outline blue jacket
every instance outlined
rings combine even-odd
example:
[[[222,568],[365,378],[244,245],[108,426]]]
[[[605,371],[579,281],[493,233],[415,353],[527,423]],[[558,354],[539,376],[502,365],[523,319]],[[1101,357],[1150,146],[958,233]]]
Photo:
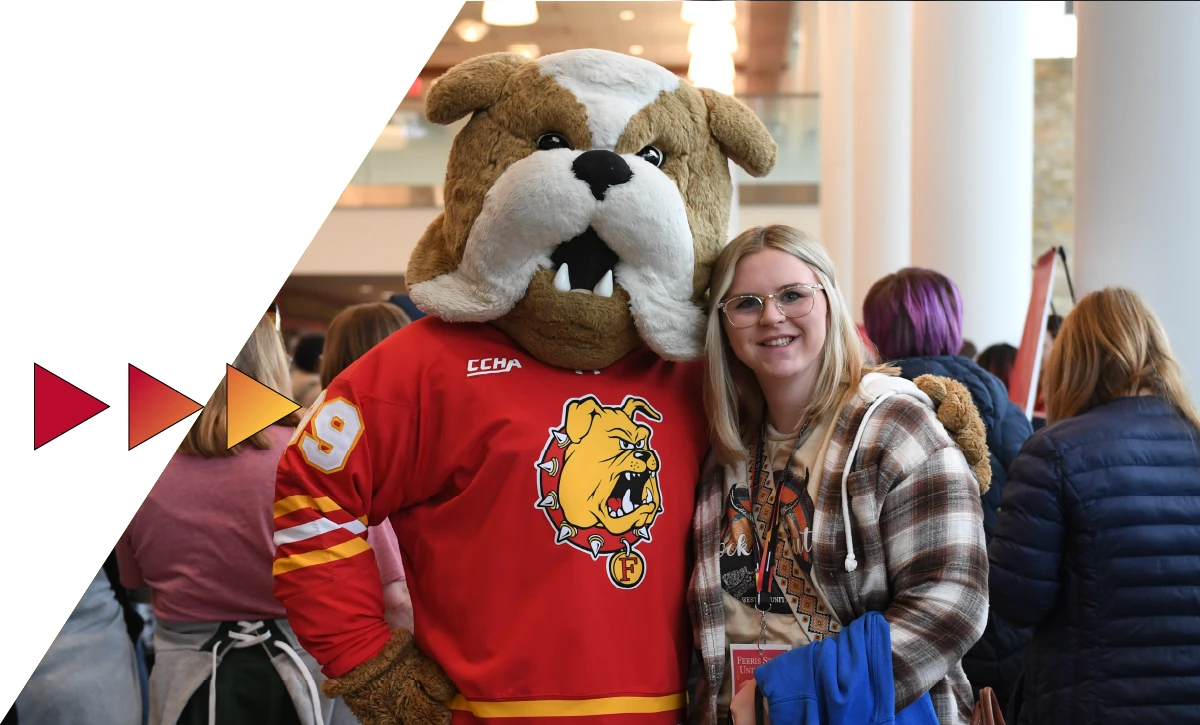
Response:
[[[1018,722],[1064,725],[1182,723],[1200,723],[1200,435],[1169,403],[1154,397],[1121,398],[1039,431],[1027,442],[1011,469],[989,555],[991,606],[1010,622],[1036,626],[1021,687]]]
[[[938,721],[928,692],[896,714],[889,624],[879,612],[869,612],[848,625],[834,638],[827,638],[781,655],[755,669],[755,678],[767,702],[768,718],[773,725],[936,725]]]
[[[1003,492],[1006,487],[1006,472],[1033,431],[1031,424],[1020,408],[1009,400],[1007,389],[1002,381],[968,358],[959,356],[938,356],[919,358],[908,358],[892,363],[901,368],[903,377],[911,379],[927,374],[948,377],[962,383],[970,392],[986,428],[992,475],[991,488],[981,498],[986,539],[991,541]],[[1002,705],[1007,702],[1014,692],[1023,667],[1026,647],[1032,636],[1032,629],[1016,627],[996,614],[993,609],[989,616],[984,634],[963,658],[962,665],[976,695],[982,687],[992,687]]]
[[[398,294],[390,297],[388,301],[392,304],[398,306],[409,317],[410,321],[415,321],[427,315],[417,307],[408,294]]]

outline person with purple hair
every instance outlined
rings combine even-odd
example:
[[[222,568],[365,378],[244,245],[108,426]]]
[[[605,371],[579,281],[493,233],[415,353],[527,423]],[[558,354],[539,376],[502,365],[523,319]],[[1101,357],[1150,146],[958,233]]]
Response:
[[[902,376],[911,380],[925,374],[948,377],[960,382],[969,390],[986,428],[992,475],[991,488],[982,496],[985,536],[990,543],[1009,466],[1033,431],[1030,421],[1016,405],[1009,401],[1005,383],[969,358],[958,355],[962,345],[963,301],[955,282],[933,270],[909,267],[879,279],[868,291],[863,306],[864,330],[879,353],[879,360],[900,368]],[[1004,703],[1015,689],[1023,667],[1025,649],[1032,636],[1031,630],[1020,629],[990,613],[985,633],[961,662],[976,694],[983,687],[991,687]]]

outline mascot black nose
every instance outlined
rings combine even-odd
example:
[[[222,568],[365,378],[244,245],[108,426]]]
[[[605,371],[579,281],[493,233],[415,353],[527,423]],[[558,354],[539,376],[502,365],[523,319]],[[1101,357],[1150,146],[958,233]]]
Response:
[[[573,163],[572,168],[575,176],[589,185],[592,194],[597,201],[602,201],[609,187],[626,183],[633,177],[627,162],[614,152],[603,150],[592,150],[580,154]]]

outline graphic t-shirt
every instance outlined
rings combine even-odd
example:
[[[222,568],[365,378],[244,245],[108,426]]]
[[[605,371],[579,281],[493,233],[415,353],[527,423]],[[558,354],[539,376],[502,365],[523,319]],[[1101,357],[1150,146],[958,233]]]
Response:
[[[758,556],[765,541],[772,509],[780,505],[776,541],[776,572],[770,584],[769,610],[766,616],[766,644],[786,644],[795,648],[840,632],[840,624],[810,577],[813,513],[826,449],[832,432],[833,413],[809,425],[796,449],[797,432],[781,433],[766,425],[765,465],[760,469],[755,487],[748,486],[747,469],[754,467],[754,448],[750,463],[726,468],[725,501],[720,566],[726,627],[727,657],[729,644],[757,644],[761,638],[762,616],[755,606],[757,596],[756,575]],[[717,702],[723,718],[733,694],[729,667]]]
[[[562,370],[538,362],[492,326],[422,319],[395,333],[346,370],[313,405],[283,455],[277,479],[275,589],[300,640],[334,678],[378,653],[390,636],[381,610],[379,577],[361,527],[393,521],[411,591],[418,647],[446,670],[461,694],[453,701],[454,723],[571,721],[577,725],[674,725],[683,721],[692,639],[685,596],[692,565],[690,534],[696,484],[708,441],[700,391],[702,366],[666,362],[640,347],[604,370]]]

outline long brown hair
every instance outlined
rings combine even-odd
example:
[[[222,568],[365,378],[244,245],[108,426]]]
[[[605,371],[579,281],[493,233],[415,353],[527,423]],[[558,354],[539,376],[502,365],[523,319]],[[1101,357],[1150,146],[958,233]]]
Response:
[[[765,412],[764,396],[752,371],[733,354],[716,306],[729,291],[739,261],[745,257],[768,248],[778,249],[798,258],[812,269],[823,289],[827,304],[827,331],[809,411],[816,419],[844,405],[849,395],[856,391],[863,376],[872,371],[895,373],[895,369],[873,366],[845,299],[836,283],[833,263],[821,245],[797,229],[782,224],[748,229],[728,243],[716,261],[709,289],[709,315],[706,344],[707,368],[704,401],[711,428],[711,443],[721,463],[728,464],[747,459],[750,442],[761,426]]]
[[[1114,287],[1091,293],[1084,297],[1063,321],[1045,371],[1045,403],[1049,423],[1073,417],[1118,398],[1137,395],[1143,391],[1148,391],[1172,404],[1200,431],[1200,415],[1188,392],[1180,366],[1172,354],[1167,337],[1157,317],[1139,296],[1129,289]]]
[[[325,339],[320,368],[321,388],[327,388],[332,380],[355,361],[391,334],[411,321],[398,306],[385,302],[354,305],[343,310],[331,322]]]
[[[287,355],[280,333],[276,329],[274,321],[269,314],[264,314],[232,364],[236,369],[282,395],[290,397],[291,391]],[[265,430],[256,433],[234,448],[227,449],[227,376],[221,381],[179,447],[180,452],[209,458],[235,455],[247,444],[261,450],[272,448],[272,441]],[[297,422],[286,417],[280,424]]]

